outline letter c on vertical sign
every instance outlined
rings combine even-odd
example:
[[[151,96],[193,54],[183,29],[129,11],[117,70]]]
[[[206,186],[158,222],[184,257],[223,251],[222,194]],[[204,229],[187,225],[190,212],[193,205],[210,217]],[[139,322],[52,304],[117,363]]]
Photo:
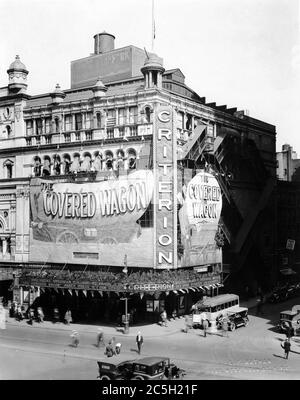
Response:
[[[165,122],[166,123],[170,121],[170,112],[168,111],[162,111],[158,114],[158,118],[161,122]],[[164,114],[168,116],[169,117],[163,117]]]

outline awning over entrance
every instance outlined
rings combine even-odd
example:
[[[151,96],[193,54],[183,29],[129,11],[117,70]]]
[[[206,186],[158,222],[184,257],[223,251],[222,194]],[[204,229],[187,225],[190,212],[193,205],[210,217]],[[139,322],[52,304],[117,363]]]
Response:
[[[25,269],[21,274],[19,278],[19,286],[25,287],[39,287],[42,291],[46,288],[65,291],[79,290],[85,293],[89,291],[102,293],[103,292],[128,293],[147,293],[172,292],[182,294],[190,292],[209,290],[222,285],[220,282],[220,274],[214,273],[206,273],[200,274],[192,270],[183,270],[139,272],[135,272],[128,274],[99,270],[88,271],[84,269],[81,271],[61,270],[46,268],[41,270],[33,269]]]

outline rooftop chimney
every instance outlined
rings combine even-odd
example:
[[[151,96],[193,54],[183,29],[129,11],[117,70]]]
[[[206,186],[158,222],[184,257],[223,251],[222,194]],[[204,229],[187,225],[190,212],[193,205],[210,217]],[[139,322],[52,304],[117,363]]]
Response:
[[[114,44],[115,36],[104,31],[103,32],[95,35],[94,38],[94,54],[100,54],[108,52],[114,50]]]

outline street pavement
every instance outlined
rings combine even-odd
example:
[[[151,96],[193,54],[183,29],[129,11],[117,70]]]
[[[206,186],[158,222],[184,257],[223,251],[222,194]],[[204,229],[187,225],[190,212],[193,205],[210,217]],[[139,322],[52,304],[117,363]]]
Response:
[[[200,329],[192,329],[184,334],[185,322],[183,317],[168,322],[168,326],[164,327],[154,324],[131,327],[129,333],[125,334],[111,326],[102,326],[106,342],[114,336],[122,345],[121,359],[131,359],[153,355],[167,356],[187,372],[185,379],[202,379],[217,380],[242,379],[273,380],[300,379],[300,337],[292,338],[292,349],[289,360],[283,359],[283,351],[280,346],[285,336],[273,330],[278,319],[280,310],[289,309],[292,305],[300,303],[300,299],[294,299],[284,303],[264,306],[263,315],[255,316],[256,299],[252,299],[246,303],[241,302],[242,306],[249,306],[249,326],[239,328],[229,333],[229,337],[222,337],[220,333],[204,336]],[[96,340],[98,325],[86,325],[72,324],[68,326],[61,323],[54,324],[48,321],[41,324],[35,323],[32,327],[24,321],[18,322],[9,317],[6,330],[0,330],[0,379],[95,379],[98,374],[96,360],[105,360],[104,347],[96,348]],[[139,329],[143,333],[144,343],[141,356],[136,353],[135,337]],[[78,348],[71,347],[71,330],[77,330],[81,338]]]

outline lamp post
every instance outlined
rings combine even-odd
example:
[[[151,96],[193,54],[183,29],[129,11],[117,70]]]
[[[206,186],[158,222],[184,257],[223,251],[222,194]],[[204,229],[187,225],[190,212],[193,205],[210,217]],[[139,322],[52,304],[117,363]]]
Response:
[[[120,299],[125,301],[125,312],[124,329],[124,334],[125,334],[129,333],[129,328],[128,311],[128,301],[127,292],[125,296],[126,297],[124,297]],[[128,270],[127,267],[127,254],[125,254],[124,261],[124,267],[122,271],[127,277]]]

